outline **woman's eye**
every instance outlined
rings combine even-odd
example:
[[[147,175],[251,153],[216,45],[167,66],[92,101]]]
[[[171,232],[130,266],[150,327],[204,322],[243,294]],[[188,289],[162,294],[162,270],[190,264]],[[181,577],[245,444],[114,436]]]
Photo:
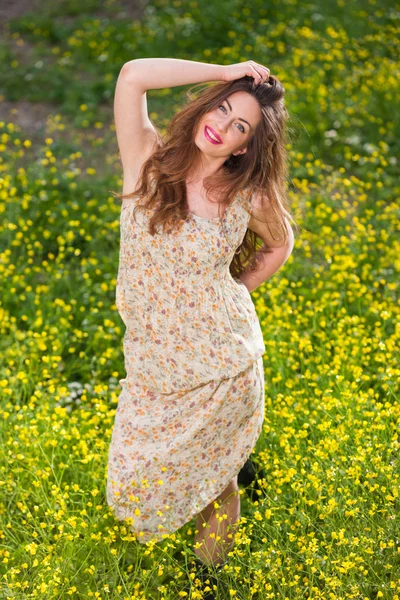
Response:
[[[244,127],[240,124],[239,125],[241,128],[241,130],[244,134],[245,132],[245,131]],[[226,114],[226,112],[227,112],[224,106],[222,105],[220,105],[219,108],[223,108]]]

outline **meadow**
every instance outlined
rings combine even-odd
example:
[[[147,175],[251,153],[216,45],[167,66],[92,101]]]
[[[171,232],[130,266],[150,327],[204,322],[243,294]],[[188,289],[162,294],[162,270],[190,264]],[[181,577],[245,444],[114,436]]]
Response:
[[[252,293],[265,338],[265,423],[252,458],[266,472],[254,501],[241,488],[242,518],[230,558],[221,575],[229,599],[400,600],[399,453],[400,448],[399,359],[399,172],[400,140],[398,39],[400,31],[399,7],[387,0],[262,2],[158,0],[133,7],[124,1],[66,0],[57,3],[41,0],[40,9],[9,19],[0,42],[0,253],[1,299],[0,426],[2,450],[0,461],[0,598],[35,599],[191,600],[183,590],[192,568],[194,520],[159,543],[140,544],[125,523],[115,520],[105,498],[107,455],[124,370],[122,348],[124,326],[115,307],[120,205],[110,193],[123,185],[113,122],[113,93],[122,63],[140,57],[174,57],[226,65],[252,59],[269,67],[285,86],[290,125],[288,198],[299,229],[292,255],[280,271]],[[185,100],[186,87],[148,91],[149,116],[162,130]]]

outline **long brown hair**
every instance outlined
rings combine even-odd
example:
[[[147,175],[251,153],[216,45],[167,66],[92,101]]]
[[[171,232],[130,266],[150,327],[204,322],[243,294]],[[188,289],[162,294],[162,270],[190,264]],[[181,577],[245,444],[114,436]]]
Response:
[[[232,82],[206,83],[197,96],[192,93],[193,87],[186,93],[190,100],[168,123],[164,140],[155,127],[158,139],[157,148],[142,166],[136,189],[128,194],[111,193],[118,198],[139,198],[133,209],[134,216],[138,210],[150,211],[149,234],[155,235],[160,225],[164,231],[170,227],[179,227],[187,217],[186,186],[186,177],[199,157],[200,151],[194,142],[195,131],[202,116],[221,104],[228,96],[238,91],[245,91],[254,97],[260,105],[262,116],[244,154],[230,156],[216,173],[204,178],[203,186],[209,199],[212,195],[221,206],[228,206],[242,190],[251,195],[256,194],[262,208],[250,211],[253,217],[266,223],[271,224],[281,243],[286,242],[288,233],[285,220],[289,219],[297,227],[288,209],[286,186],[288,171],[288,155],[286,150],[288,113],[284,103],[285,88],[275,76],[270,75],[269,80],[255,87],[253,77],[245,76]],[[257,251],[266,252],[273,251],[252,230],[248,229],[230,264],[230,274],[237,279],[247,266],[253,271],[257,265]]]

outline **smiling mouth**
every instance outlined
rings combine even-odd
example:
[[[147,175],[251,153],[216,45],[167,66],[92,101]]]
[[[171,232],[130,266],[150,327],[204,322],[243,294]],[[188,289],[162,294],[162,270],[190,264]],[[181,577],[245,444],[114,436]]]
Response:
[[[217,144],[222,144],[222,140],[220,138],[212,129],[207,126],[205,126],[204,130],[204,134],[207,139],[212,143]]]

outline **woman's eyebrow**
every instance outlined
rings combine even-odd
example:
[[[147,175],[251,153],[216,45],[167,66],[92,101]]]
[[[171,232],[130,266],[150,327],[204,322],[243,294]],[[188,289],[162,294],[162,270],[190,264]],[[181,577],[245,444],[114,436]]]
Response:
[[[244,119],[240,118],[239,119],[239,120],[245,122],[250,128],[251,130],[251,126],[249,122]],[[226,103],[227,103],[230,110],[232,113],[232,108],[228,100],[229,99],[225,99]]]

